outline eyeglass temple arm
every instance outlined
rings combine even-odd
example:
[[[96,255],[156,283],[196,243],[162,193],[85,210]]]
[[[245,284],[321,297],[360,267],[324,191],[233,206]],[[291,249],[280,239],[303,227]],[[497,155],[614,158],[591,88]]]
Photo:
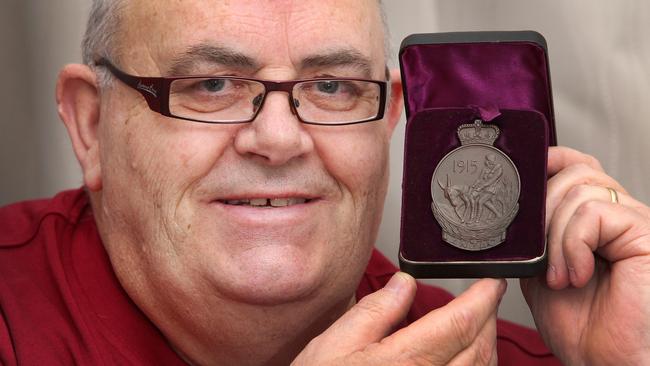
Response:
[[[167,94],[161,93],[163,88],[162,78],[154,77],[139,77],[126,73],[114,66],[111,62],[104,58],[100,58],[94,65],[107,67],[110,72],[120,81],[142,94],[151,109],[157,112],[161,112],[161,105],[165,105],[159,100]]]

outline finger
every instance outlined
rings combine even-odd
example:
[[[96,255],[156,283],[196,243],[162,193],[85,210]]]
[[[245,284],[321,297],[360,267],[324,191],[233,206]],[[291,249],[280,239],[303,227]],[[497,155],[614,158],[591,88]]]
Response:
[[[404,357],[427,361],[433,363],[446,363],[457,354],[471,345],[486,323],[495,312],[507,286],[504,279],[484,279],[475,283],[465,292],[445,306],[431,312],[405,328],[384,339],[383,343],[387,357],[400,354]]]
[[[548,228],[549,220],[553,215],[556,208],[564,199],[566,195],[573,187],[581,185],[589,185],[606,187],[610,187],[614,189],[619,193],[626,194],[626,190],[615,180],[600,170],[596,170],[585,164],[576,164],[567,167],[562,170],[549,179],[547,185],[546,214],[546,223]]]
[[[596,200],[606,202],[611,199],[609,191],[605,188],[581,184],[574,186],[568,191],[563,200],[555,210],[549,224],[548,233],[548,245],[549,261],[547,275],[547,283],[550,288],[557,289],[561,289],[567,287],[571,282],[570,278],[573,274],[573,267],[567,265],[564,252],[564,236],[568,223],[575,213],[578,208],[587,201]]]
[[[564,237],[564,249],[567,265],[573,269],[574,275],[571,279],[572,286],[582,287],[590,280],[594,271],[594,256],[593,252],[597,250],[598,254],[609,262],[614,263],[641,256],[650,256],[650,227],[646,218],[631,208],[618,204],[595,201],[588,201],[579,207],[569,222]]]
[[[483,328],[474,341],[470,346],[458,354],[449,362],[449,366],[482,365],[496,365],[496,334],[497,336],[496,324],[497,315],[496,311],[490,316],[489,320],[485,323]]]
[[[566,224],[575,210],[583,201],[589,186],[586,182],[593,181],[605,182],[604,185],[618,185],[615,181],[600,170],[595,170],[588,165],[581,164],[569,166],[548,180],[546,207],[546,224],[548,251],[548,267],[546,275],[546,281],[549,287],[556,289],[562,289],[569,285],[570,281],[566,263],[562,249],[562,240]],[[607,191],[603,189],[603,194]]]
[[[362,349],[369,344],[379,341],[387,334],[406,316],[414,297],[416,289],[416,284],[414,279],[406,273],[398,272],[390,280],[385,287],[363,298],[323,333],[317,337],[305,348],[303,357],[310,359],[314,357],[322,358],[322,350],[328,350],[327,354],[333,358],[349,354]],[[335,354],[330,350],[336,350]]]
[[[583,153],[566,147],[550,147],[549,150],[547,169],[549,180],[560,171],[572,165],[581,165],[590,168],[595,171],[604,172],[599,161],[592,156]],[[626,200],[623,204],[639,209],[645,215],[650,218],[650,211],[646,205],[632,198],[626,190],[618,182],[611,180],[606,183],[598,184],[599,179],[593,179],[593,184],[588,181],[579,182],[587,184],[599,185],[616,189],[620,193],[627,194]],[[546,201],[555,201],[552,199]]]
[[[594,157],[576,150],[566,147],[549,147],[548,157],[547,172],[549,177],[550,177],[556,174],[560,171],[571,165],[579,164],[586,165],[595,170],[600,171],[604,171],[599,161]]]

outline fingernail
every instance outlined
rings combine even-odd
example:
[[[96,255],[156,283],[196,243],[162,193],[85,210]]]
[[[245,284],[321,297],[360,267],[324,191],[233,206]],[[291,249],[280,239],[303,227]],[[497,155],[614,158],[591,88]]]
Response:
[[[548,283],[552,283],[556,282],[557,276],[557,274],[556,269],[554,265],[550,265],[547,272],[547,281]]]
[[[396,293],[402,292],[405,287],[406,289],[407,279],[406,274],[402,272],[396,272],[385,286],[384,289]]]

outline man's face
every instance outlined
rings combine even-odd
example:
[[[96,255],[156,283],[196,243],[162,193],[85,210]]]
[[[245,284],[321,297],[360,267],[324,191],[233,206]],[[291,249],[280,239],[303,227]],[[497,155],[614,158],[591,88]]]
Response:
[[[351,294],[367,261],[379,225],[387,183],[387,154],[392,125],[384,121],[337,127],[303,125],[292,115],[286,93],[276,92],[269,94],[261,112],[252,123],[232,125],[201,124],[164,117],[149,110],[142,96],[115,80],[115,85],[103,95],[99,133],[103,191],[94,197],[100,229],[120,280],[127,283],[140,278],[150,286],[189,292],[210,290],[214,295],[251,303],[271,304],[336,293]],[[376,1],[193,1],[141,1],[128,3],[117,43],[119,57],[115,62],[123,70],[139,76],[171,76],[172,72],[191,75],[232,75],[273,80],[286,80],[325,76],[385,79],[382,23]],[[282,207],[259,207],[232,204],[233,200],[268,200]],[[128,276],[119,268],[128,263]]]

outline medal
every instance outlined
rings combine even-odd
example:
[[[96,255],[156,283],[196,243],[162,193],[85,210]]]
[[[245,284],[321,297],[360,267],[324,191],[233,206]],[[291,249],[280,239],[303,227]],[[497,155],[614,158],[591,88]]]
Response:
[[[500,135],[500,129],[494,125],[484,125],[482,120],[478,119],[472,124],[463,124],[456,130],[462,145],[444,156],[436,167],[431,180],[432,211],[436,220],[442,228],[442,239],[447,243],[458,248],[471,251],[479,251],[495,247],[505,241],[507,229],[517,214],[519,208],[520,182],[518,170],[510,158],[500,150],[493,146],[494,142]]]

